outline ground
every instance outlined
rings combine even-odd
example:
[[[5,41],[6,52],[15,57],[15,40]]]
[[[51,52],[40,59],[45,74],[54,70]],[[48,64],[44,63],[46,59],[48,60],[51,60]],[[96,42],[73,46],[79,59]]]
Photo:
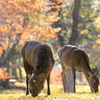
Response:
[[[39,95],[40,96],[35,97],[35,98],[30,95],[28,96],[25,95],[25,90],[26,90],[25,86],[26,87],[25,83],[21,83],[17,82],[15,85],[11,85],[11,88],[6,90],[1,88],[0,91],[0,100],[100,100],[100,92],[99,92],[97,93],[90,93],[90,89],[88,85],[78,85],[76,86],[77,90],[77,93],[65,93],[64,94],[62,85],[52,85],[52,84],[50,85],[51,89],[51,95],[47,96],[46,91],[46,84],[44,85],[44,89],[42,91]],[[100,87],[99,86],[99,91],[100,91]]]

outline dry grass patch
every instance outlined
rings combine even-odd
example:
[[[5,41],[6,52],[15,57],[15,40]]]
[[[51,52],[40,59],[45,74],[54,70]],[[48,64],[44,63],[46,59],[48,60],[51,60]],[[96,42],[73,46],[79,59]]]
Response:
[[[97,93],[90,93],[90,87],[87,85],[78,85],[76,86],[77,90],[77,93],[65,93],[64,94],[63,89],[62,85],[50,85],[51,89],[51,95],[47,96],[46,94],[47,90],[46,87],[46,83],[44,87],[44,88],[40,94],[36,97],[32,97],[31,95],[26,96],[25,94],[25,84],[21,83],[20,84],[18,83],[16,84],[18,88],[14,88],[6,90],[1,92],[0,99],[1,100],[100,100],[100,92],[99,92]],[[24,88],[23,90],[18,86],[24,87]],[[100,91],[100,87],[99,86],[99,91]]]

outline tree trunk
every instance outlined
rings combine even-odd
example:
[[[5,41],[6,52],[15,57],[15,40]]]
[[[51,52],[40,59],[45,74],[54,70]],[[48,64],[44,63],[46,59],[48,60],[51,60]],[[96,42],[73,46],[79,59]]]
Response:
[[[79,36],[78,29],[78,21],[80,6],[81,0],[75,0],[75,4],[73,12],[73,21],[72,30],[72,34],[69,41],[69,44],[73,45],[76,44],[77,40]],[[75,89],[71,87],[73,87],[74,79],[70,77],[73,77],[71,72],[71,68],[68,73],[65,75],[67,75],[67,79],[71,79],[69,80],[67,80],[67,84],[69,89],[70,89],[70,92],[73,92],[74,90]],[[71,83],[71,84],[70,85],[70,83]],[[68,86],[68,84],[69,84],[69,85]]]
[[[20,67],[18,65],[19,73],[20,80],[22,80],[22,71]]]
[[[16,38],[15,42],[16,41],[13,45],[11,49],[9,50],[11,51],[8,50],[9,48],[5,51],[0,61],[0,67],[1,69],[3,65],[8,61],[9,61],[8,58],[10,58],[11,54],[13,54],[15,50],[15,48],[18,44],[20,40],[21,34],[20,32],[19,34],[17,34]]]
[[[60,34],[62,32],[60,31],[56,34],[58,34],[58,40],[61,46],[61,47],[65,45],[64,41],[65,41],[64,37]]]
[[[59,43],[62,46],[66,45],[64,44],[64,41],[65,39],[64,39],[64,36],[62,36],[62,34],[61,34],[63,30],[66,30],[65,26],[66,27],[65,25],[63,25],[63,23],[61,22],[61,16],[60,16],[61,14],[62,7],[60,7],[60,10],[58,11],[58,15],[60,17],[60,19],[52,24],[52,27],[54,27],[54,28],[59,28],[60,26],[61,30],[59,32],[57,32],[57,35],[58,35],[58,41],[59,41]],[[52,4],[50,4],[50,7],[52,7],[51,11],[50,12],[53,12],[59,10],[56,7],[54,9],[55,3],[57,6],[62,6],[62,2],[59,3],[59,1],[56,1],[56,0],[49,0]],[[52,7],[53,6],[53,7]]]
[[[69,41],[69,44],[73,44],[72,45],[76,44],[78,38],[79,38],[78,25],[79,12],[80,8],[81,0],[75,0],[75,3],[73,12],[72,17],[73,15],[73,22],[72,29],[72,33],[71,37]]]
[[[12,67],[12,76],[14,76],[14,78],[18,80],[17,69],[17,67],[13,66]]]

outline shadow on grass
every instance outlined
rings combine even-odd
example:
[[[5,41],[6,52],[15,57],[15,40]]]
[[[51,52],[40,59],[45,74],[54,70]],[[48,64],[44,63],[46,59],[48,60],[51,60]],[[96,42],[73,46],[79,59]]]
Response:
[[[12,84],[10,84],[10,88],[6,88],[8,89],[1,87],[0,88],[0,94],[10,94],[21,93],[25,93],[26,89],[24,86],[19,86]]]

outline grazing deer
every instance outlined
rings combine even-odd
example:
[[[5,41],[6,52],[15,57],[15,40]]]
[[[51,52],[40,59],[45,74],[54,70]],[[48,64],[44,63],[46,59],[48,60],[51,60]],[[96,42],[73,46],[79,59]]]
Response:
[[[24,44],[22,48],[21,53],[23,59],[24,67],[26,74],[26,84],[27,86],[26,95],[30,94],[29,93],[29,89],[31,94],[34,97],[38,95],[41,91],[43,89],[43,85],[45,81],[45,79],[47,79],[47,83],[48,89],[47,94],[50,95],[50,89],[49,84],[50,78],[50,74],[55,62],[54,57],[53,59],[53,54],[51,49],[50,46],[49,46],[46,44],[39,41],[33,40],[29,40],[31,41],[28,41]]]
[[[66,45],[64,46],[60,49],[58,51],[58,55],[60,59],[63,71],[61,75],[62,75],[62,80],[65,93],[66,92],[76,92],[75,85],[76,71],[83,72],[90,86],[92,92],[98,92],[99,79],[98,78],[93,72],[90,67],[89,63],[89,59],[86,53],[81,49],[75,46],[71,45]],[[67,81],[70,79],[67,79],[67,73],[70,69],[72,74],[69,74],[73,76],[72,77],[70,76],[69,78],[73,78],[73,84],[74,86],[73,91],[70,91],[70,90],[67,84],[69,83]]]

